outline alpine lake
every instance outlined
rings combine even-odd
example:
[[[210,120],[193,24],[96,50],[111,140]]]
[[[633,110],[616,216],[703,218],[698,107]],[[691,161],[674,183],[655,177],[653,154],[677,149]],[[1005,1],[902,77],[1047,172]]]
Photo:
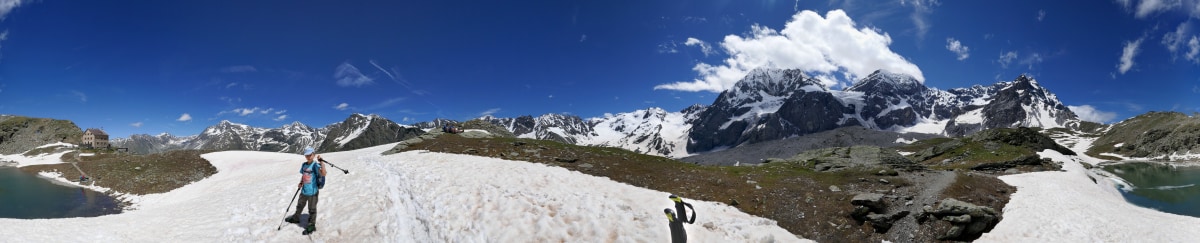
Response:
[[[37,175],[24,172],[15,167],[0,166],[0,218],[31,219],[58,218],[91,217],[122,213],[120,201],[103,193],[80,187],[63,185],[51,181]]]
[[[1200,217],[1200,185],[1200,166],[1175,166],[1161,163],[1143,162],[1123,162],[1104,166],[1102,169],[1118,176],[1130,184],[1131,188],[1120,186],[1119,190],[1127,201],[1136,205],[1169,213],[1194,217]]]

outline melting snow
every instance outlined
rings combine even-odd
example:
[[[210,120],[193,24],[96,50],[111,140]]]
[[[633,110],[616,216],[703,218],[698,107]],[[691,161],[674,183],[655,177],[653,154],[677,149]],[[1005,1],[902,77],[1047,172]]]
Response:
[[[181,241],[354,242],[667,242],[671,236],[662,210],[673,206],[666,193],[637,187],[560,168],[531,163],[461,155],[414,151],[386,156],[378,155],[395,144],[389,144],[360,150],[323,154],[325,158],[350,171],[348,175],[332,169],[320,199],[319,230],[310,237],[301,235],[301,227],[284,223],[283,230],[270,229],[280,225],[285,215],[283,209],[291,202],[299,176],[295,172],[302,158],[295,154],[243,151],[218,152],[202,155],[220,171],[213,176],[166,193],[140,196],[138,209],[101,217],[32,220],[0,219],[5,242],[58,242],[81,241],[122,242]],[[721,203],[692,200],[698,214],[696,224],[684,225],[692,242],[798,242],[802,240],[776,225],[774,221],[749,215]]]

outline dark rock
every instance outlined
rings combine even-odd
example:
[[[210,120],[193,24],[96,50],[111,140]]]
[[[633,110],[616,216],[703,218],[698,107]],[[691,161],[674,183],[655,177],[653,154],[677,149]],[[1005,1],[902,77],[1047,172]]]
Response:
[[[886,195],[875,193],[861,193],[854,196],[851,201],[851,205],[864,206],[869,208],[875,212],[882,212],[885,206],[883,200]]]
[[[908,211],[901,211],[896,213],[890,214],[876,214],[872,213],[867,216],[867,221],[870,222],[876,233],[885,233],[893,226],[894,222],[906,216],[911,212]]]
[[[553,159],[558,162],[570,163],[574,163],[578,161],[580,159],[576,158],[567,158],[557,157]]]
[[[990,207],[976,205],[951,198],[947,198],[942,200],[936,208],[926,206],[918,220],[922,222],[928,217],[937,217],[941,220],[948,222],[954,226],[951,230],[942,235],[939,239],[944,240],[957,240],[968,241],[976,239],[983,233],[991,230],[1000,220],[1000,214]]]

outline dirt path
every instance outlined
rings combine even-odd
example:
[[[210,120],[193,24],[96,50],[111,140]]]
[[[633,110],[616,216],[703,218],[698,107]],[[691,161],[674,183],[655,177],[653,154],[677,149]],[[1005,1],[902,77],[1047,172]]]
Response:
[[[912,204],[905,206],[909,200],[902,198],[897,199],[898,204],[902,206],[893,211],[902,211],[906,210],[910,212],[909,216],[903,218],[896,222],[892,229],[889,230],[886,238],[891,239],[897,242],[912,242],[915,236],[914,234],[918,229],[918,224],[915,219],[922,211],[923,206],[928,205],[934,205],[939,199],[939,195],[950,185],[956,181],[957,174],[952,171],[927,171],[910,173],[903,176],[914,184],[913,188],[917,190],[913,196],[912,200]],[[914,193],[910,192],[901,195],[911,195]]]

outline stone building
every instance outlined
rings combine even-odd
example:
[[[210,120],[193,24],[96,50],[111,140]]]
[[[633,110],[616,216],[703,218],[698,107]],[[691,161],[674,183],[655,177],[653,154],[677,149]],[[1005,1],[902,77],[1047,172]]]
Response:
[[[109,135],[100,129],[94,128],[88,128],[84,133],[82,137],[82,141],[80,145],[84,147],[101,148],[107,148],[109,145]]]

